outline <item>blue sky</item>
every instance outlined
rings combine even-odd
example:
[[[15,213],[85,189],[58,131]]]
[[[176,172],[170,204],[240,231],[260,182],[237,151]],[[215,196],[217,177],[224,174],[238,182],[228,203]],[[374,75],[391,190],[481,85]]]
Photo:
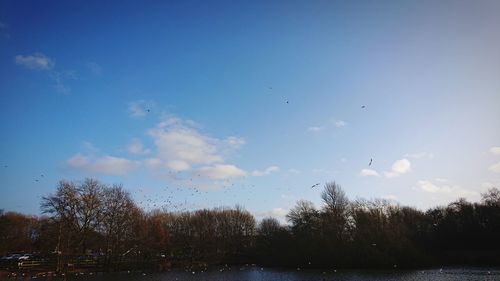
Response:
[[[0,208],[38,215],[40,197],[53,192],[59,179],[81,180],[87,177],[97,178],[106,183],[121,183],[146,210],[162,206],[170,210],[242,205],[260,218],[269,215],[281,218],[300,199],[312,200],[319,208],[321,188],[310,188],[313,184],[336,180],[351,198],[386,198],[423,209],[448,203],[461,196],[474,201],[487,189],[500,184],[500,3],[496,1],[344,1],[152,1],[147,4],[129,1],[48,1],[1,1],[0,6],[0,162]],[[166,197],[174,203],[165,205]]]

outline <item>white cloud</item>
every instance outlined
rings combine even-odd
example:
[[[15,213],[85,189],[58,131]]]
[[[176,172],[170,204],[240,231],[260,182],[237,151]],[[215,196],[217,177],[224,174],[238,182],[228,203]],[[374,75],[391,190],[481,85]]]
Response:
[[[377,171],[370,169],[363,169],[362,171],[361,169],[360,176],[364,177],[369,176],[373,176],[378,177],[379,175]]]
[[[93,165],[93,169],[97,172],[109,174],[120,175],[126,174],[136,169],[139,165],[139,163],[123,158],[110,156],[106,156],[101,158],[97,159]]]
[[[201,174],[213,179],[221,179],[244,176],[247,172],[230,164],[225,163],[223,155],[241,147],[245,144],[244,138],[233,136],[223,139],[214,138],[200,132],[197,124],[189,120],[184,120],[174,117],[164,118],[155,128],[149,130],[148,133],[153,139],[157,153],[157,158],[166,164],[166,168],[176,171],[188,171],[192,169],[197,169],[203,166]]]
[[[348,124],[345,121],[341,120],[335,120],[334,123],[335,127],[339,128],[344,127]]]
[[[411,164],[409,160],[405,159],[400,159],[402,160],[397,160],[392,166],[392,171],[397,173],[402,174],[407,172],[410,171],[411,167]]]
[[[434,154],[433,153],[423,152],[420,152],[416,153],[409,153],[405,154],[405,158],[406,157],[417,159],[427,158],[431,159],[434,158]]]
[[[129,116],[133,118],[141,118],[145,116],[155,105],[156,104],[152,101],[139,100],[137,101],[133,101],[129,102],[128,107]]]
[[[391,178],[396,177],[402,174],[409,172],[411,169],[411,164],[409,160],[407,159],[401,159],[394,162],[391,168],[391,171],[387,172],[384,172],[384,174],[387,178]]]
[[[495,155],[500,155],[500,147],[496,146],[497,147],[492,147],[490,148],[490,152]]]
[[[167,167],[172,170],[177,171],[186,171],[190,169],[191,167],[191,165],[185,161],[181,160],[173,160],[167,162]]]
[[[127,147],[128,152],[135,155],[143,155],[148,154],[151,152],[150,149],[144,148],[143,144],[142,144],[141,140],[137,139],[133,139],[132,141]]]
[[[419,180],[415,189],[440,196],[442,199],[455,200],[458,198],[465,198],[475,200],[477,200],[480,196],[478,192],[471,190],[465,189],[459,186],[455,185],[438,185],[426,180]],[[438,199],[435,196],[433,199],[434,200]]]
[[[188,166],[197,165],[208,165],[216,163],[222,163],[223,159],[218,150],[217,145],[220,141],[202,134],[196,130],[182,123],[182,121],[177,119],[178,122],[171,122],[174,120],[167,120],[163,121],[155,128],[150,130],[149,134],[153,139],[156,146],[159,158],[168,163],[170,168],[177,170],[176,168],[183,170],[189,169]]]
[[[99,75],[98,76],[102,74],[102,67],[98,64],[95,62],[88,62],[85,64],[86,66],[92,74],[97,75]]]
[[[211,179],[218,180],[222,180],[238,178],[246,176],[246,172],[243,170],[233,165],[223,164],[215,164],[217,165],[203,167],[199,169],[200,174],[201,174]]]
[[[34,53],[36,54],[28,55],[16,55],[14,58],[15,63],[19,65],[23,66],[29,69],[38,70],[47,70],[51,69],[54,65],[54,61],[50,58],[41,53]]]
[[[257,170],[252,171],[251,174],[252,176],[256,176],[256,177],[268,175],[274,172],[280,171],[278,166],[270,166],[265,169],[266,170],[261,171]]]
[[[496,173],[500,173],[500,162],[497,163],[492,165],[487,169],[490,170],[492,172]]]
[[[447,186],[448,185],[439,186],[434,184],[429,181],[423,180],[421,180],[417,182],[417,188],[423,191],[428,192],[434,193],[439,192],[448,193],[452,191],[451,187]]]
[[[75,155],[67,161],[68,166],[76,169],[113,174],[124,174],[142,165],[159,176],[178,181],[187,181],[191,184],[202,184],[209,185],[208,180],[216,180],[212,183],[218,186],[226,184],[218,181],[243,177],[247,175],[246,171],[233,164],[226,163],[223,156],[226,151],[230,152],[244,144],[244,139],[239,137],[229,137],[225,139],[214,138],[202,133],[194,122],[173,117],[161,120],[155,127],[148,130],[147,135],[152,139],[154,146],[150,149],[146,147],[140,139],[133,139],[126,147],[130,154],[145,157],[137,161],[109,156],[97,158],[97,151],[87,152]],[[270,167],[262,172],[267,174],[276,171],[277,167]],[[195,172],[199,175],[192,178]]]
[[[156,158],[149,158],[143,161],[146,166],[147,167],[151,169],[156,169],[160,167],[163,163],[160,159]]]
[[[77,154],[67,160],[67,165],[71,168],[78,170],[83,170],[83,171],[100,173],[112,175],[124,175],[136,169],[140,166],[140,162],[129,160],[129,159],[111,156],[106,156],[99,158],[94,159],[90,157],[81,154]]]
[[[88,157],[84,156],[81,154],[77,154],[67,160],[67,164],[71,167],[74,168],[78,168],[78,169],[87,167],[89,164],[89,162]]]
[[[282,223],[286,223],[286,215],[288,214],[289,210],[284,208],[278,207],[270,210],[271,211],[257,212],[255,214],[256,216],[262,218],[271,217],[275,218]]]
[[[288,210],[283,208],[273,208],[269,213],[270,216],[275,217],[280,217],[280,218],[284,217],[288,214]]]
[[[310,126],[312,127],[308,127],[307,130],[307,131],[312,132],[319,132],[324,130],[324,127],[318,126]]]

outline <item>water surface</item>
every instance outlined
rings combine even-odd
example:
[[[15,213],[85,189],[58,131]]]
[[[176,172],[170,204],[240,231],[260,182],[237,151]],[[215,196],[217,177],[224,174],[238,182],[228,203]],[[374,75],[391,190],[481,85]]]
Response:
[[[365,271],[355,270],[306,270],[298,269],[294,270],[286,269],[275,269],[255,267],[233,267],[229,269],[225,268],[202,271],[197,271],[177,270],[159,273],[145,273],[133,272],[88,274],[75,276],[70,276],[67,280],[110,281],[190,281],[194,280],[219,281],[261,281],[259,280],[294,281],[324,280],[347,281],[425,281],[429,280],[444,281],[456,280],[485,281],[500,280],[500,269],[476,268],[451,268],[420,270]]]

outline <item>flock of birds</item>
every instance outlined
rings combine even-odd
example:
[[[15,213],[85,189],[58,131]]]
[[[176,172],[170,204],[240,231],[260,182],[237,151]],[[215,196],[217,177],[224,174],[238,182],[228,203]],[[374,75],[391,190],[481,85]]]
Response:
[[[185,195],[192,197],[199,195],[205,195],[209,193],[194,186],[193,184],[193,178],[189,178],[190,185],[186,184],[185,186],[173,188],[165,187],[163,190],[165,195],[151,195],[143,189],[138,189],[137,194],[140,198],[138,202],[142,206],[147,207],[147,209],[156,209],[161,208],[170,210],[174,209],[178,211],[186,211],[196,206],[188,203],[188,197],[184,196],[183,201],[176,201],[176,197],[182,192],[186,193],[186,188],[187,186],[189,191]],[[228,182],[223,187],[223,193],[228,195],[231,187],[234,187],[235,183],[233,182]],[[46,175],[41,174],[33,179],[36,183],[40,182]],[[321,183],[316,183],[311,186],[311,189],[318,187]],[[174,179],[179,180],[173,171],[170,172]],[[288,98],[284,98],[285,104],[291,104]],[[373,163],[373,158],[370,158],[368,165],[370,167]],[[152,108],[147,108],[144,110],[148,113],[152,112]],[[360,109],[366,109],[366,105],[362,105]],[[273,87],[269,86],[268,90],[272,91]],[[4,165],[4,168],[8,168],[8,165]],[[238,184],[239,188],[244,184]],[[251,188],[249,192],[253,192]]]
[[[169,190],[169,195],[165,196],[157,196],[154,198],[143,193],[143,198],[139,203],[144,206],[145,205],[149,208],[153,208],[151,209],[162,207],[165,209],[174,209],[178,211],[186,211],[190,209],[187,201],[185,198],[184,202],[174,202],[174,194],[172,190],[167,188],[163,189],[166,191]],[[189,187],[193,190],[190,195],[192,197],[196,195],[207,194],[207,191],[202,191],[195,187]],[[223,193],[227,195],[229,185],[223,186],[224,190]],[[321,183],[316,183],[311,186],[311,189],[320,186]],[[373,158],[370,158],[368,165],[370,167],[373,163]],[[183,189],[179,187],[176,187],[177,192],[183,191]],[[362,105],[360,109],[366,109],[366,105]],[[287,98],[284,103],[289,104],[290,102]],[[149,114],[152,110],[147,108],[146,110]],[[273,87],[268,87],[269,90],[273,90]],[[231,183],[230,187],[234,186],[234,183]],[[143,190],[139,188],[139,192],[143,192]],[[171,175],[174,173],[170,171]],[[192,182],[192,178],[189,180]]]

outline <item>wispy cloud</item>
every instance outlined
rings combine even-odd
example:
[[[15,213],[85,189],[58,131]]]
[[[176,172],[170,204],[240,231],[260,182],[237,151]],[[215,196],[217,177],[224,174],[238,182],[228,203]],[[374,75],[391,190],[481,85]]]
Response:
[[[144,147],[144,146],[141,140],[136,138],[134,139],[133,139],[131,143],[128,144],[127,149],[129,153],[136,155],[143,155],[148,154],[152,151],[149,149]]]
[[[378,177],[379,175],[377,171],[370,169],[362,169],[360,173],[360,176],[365,177],[369,176],[373,176]]]
[[[60,93],[67,94],[70,92],[70,87],[66,84],[67,80],[76,80],[77,78],[75,71],[69,70],[59,70],[55,69],[55,63],[53,59],[41,53],[36,53],[28,55],[16,55],[14,58],[14,62],[18,65],[26,68],[32,70],[44,71],[48,72],[49,77],[54,83],[54,87],[56,91]]]
[[[324,127],[318,126],[310,126],[312,127],[308,127],[307,130],[307,131],[312,132],[316,132],[314,133],[320,132],[324,130]]]
[[[227,138],[226,137],[225,141],[229,146],[235,149],[237,149],[244,145],[246,143],[245,139],[241,137],[231,136]]]
[[[277,166],[269,166],[265,170],[259,171],[261,170],[255,170],[251,172],[252,177],[253,176],[258,176],[256,177],[270,175],[271,173],[279,171],[279,167]]]
[[[393,178],[399,176],[408,172],[411,170],[411,163],[408,159],[404,158],[405,159],[401,159],[394,162],[391,168],[391,171],[385,172],[384,171],[384,175],[388,178]]]
[[[142,118],[146,116],[148,112],[150,112],[153,107],[155,106],[155,102],[151,101],[142,100],[138,100],[136,101],[132,101],[128,103],[128,108],[129,116],[133,118]]]
[[[67,85],[66,81],[69,80],[76,80],[77,76],[75,72],[66,70],[67,71],[51,71],[50,75],[51,79],[55,82],[54,88],[55,88],[57,92],[64,94],[69,94],[71,90],[71,88]]]
[[[140,166],[139,162],[130,160],[125,158],[110,156],[106,156],[98,158],[94,158],[90,156],[86,156],[81,154],[76,154],[66,161],[67,165],[72,169],[90,172],[93,172],[111,175],[124,175],[135,170]]]
[[[344,127],[348,124],[345,121],[341,120],[334,120],[334,123],[335,127],[340,128]]]
[[[0,35],[4,36],[6,38],[10,38],[10,35],[8,31],[8,25],[6,23],[2,22],[0,22]]]
[[[331,119],[327,121],[326,124],[320,125],[309,126],[307,129],[308,132],[313,133],[318,133],[332,129],[332,126],[336,128],[341,128],[347,126],[347,122],[337,119]]]
[[[95,62],[87,62],[85,65],[92,74],[99,76],[102,74],[102,67],[98,64]]]
[[[55,64],[53,60],[47,56],[41,53],[33,53],[35,54],[27,55],[15,55],[14,60],[16,64],[27,68],[33,70],[48,70],[52,69]]]

